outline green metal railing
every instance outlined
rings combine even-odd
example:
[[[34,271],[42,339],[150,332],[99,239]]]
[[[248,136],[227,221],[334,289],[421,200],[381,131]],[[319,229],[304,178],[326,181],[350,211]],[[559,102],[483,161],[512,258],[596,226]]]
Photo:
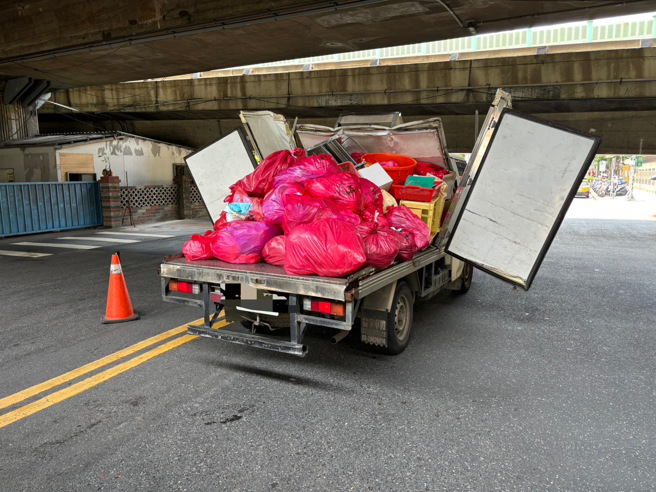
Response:
[[[543,46],[602,42],[652,38],[656,38],[656,14],[650,18],[628,21],[619,19],[615,22],[606,21],[602,23],[593,21],[542,28],[535,28],[459,38],[386,48],[365,50],[352,52],[282,61],[256,65],[258,67],[269,67],[295,64],[307,64],[327,62],[339,62],[361,60],[434,55]]]

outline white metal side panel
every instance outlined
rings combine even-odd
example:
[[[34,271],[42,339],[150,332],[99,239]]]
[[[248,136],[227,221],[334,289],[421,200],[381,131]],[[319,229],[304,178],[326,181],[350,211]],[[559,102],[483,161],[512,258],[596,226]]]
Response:
[[[230,193],[229,187],[247,175],[253,172],[255,166],[255,162],[251,151],[248,147],[242,135],[236,130],[228,135],[190,155],[184,158],[197,185],[209,214],[214,223],[218,219],[225,206],[224,200]]]
[[[557,230],[583,174],[589,165],[600,139],[511,112],[504,112],[495,130],[482,162],[447,245],[447,252],[472,263],[482,269],[527,289]]]
[[[241,111],[240,116],[241,120],[253,140],[261,159],[264,159],[276,151],[285,150],[293,151],[296,147],[296,142],[284,116],[268,111]]]

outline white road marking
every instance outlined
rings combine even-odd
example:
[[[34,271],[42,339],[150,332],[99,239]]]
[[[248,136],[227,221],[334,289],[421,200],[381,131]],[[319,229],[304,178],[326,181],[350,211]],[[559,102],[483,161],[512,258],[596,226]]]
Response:
[[[149,237],[162,238],[169,238],[176,237],[171,235],[151,234],[147,233],[129,232],[116,232],[104,231],[100,231],[95,234],[114,235],[139,236]]]
[[[138,240],[113,238],[111,238],[85,237],[87,236],[77,236],[75,237],[60,237],[56,239],[65,240],[81,240],[98,241],[116,243],[132,243],[141,242]]]
[[[0,256],[11,256],[26,257],[35,258],[47,256],[51,256],[51,253],[40,253],[30,252],[16,251],[4,250],[0,250]]]
[[[94,246],[74,244],[53,243],[31,242],[16,242],[18,243],[11,243],[15,245],[26,246],[37,246],[61,248],[78,249],[95,249],[101,246]]]

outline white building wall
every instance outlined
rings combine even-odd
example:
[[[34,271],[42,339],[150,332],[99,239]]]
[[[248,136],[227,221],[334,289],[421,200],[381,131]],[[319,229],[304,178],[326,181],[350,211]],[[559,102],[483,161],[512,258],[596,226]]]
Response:
[[[186,148],[164,143],[133,137],[120,137],[114,140],[109,140],[71,144],[57,149],[57,153],[69,153],[90,154],[94,155],[94,169],[99,179],[103,170],[108,164],[114,175],[119,177],[123,186],[127,183],[131,186],[160,185],[171,185],[173,177],[173,164],[184,164],[184,157],[192,151]]]

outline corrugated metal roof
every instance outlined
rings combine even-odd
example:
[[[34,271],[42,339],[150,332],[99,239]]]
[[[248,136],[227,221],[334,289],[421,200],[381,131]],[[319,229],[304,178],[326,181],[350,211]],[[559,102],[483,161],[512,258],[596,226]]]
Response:
[[[187,149],[188,147],[167,142],[160,141],[146,137],[122,132],[105,132],[83,133],[73,133],[43,134],[37,135],[33,137],[0,142],[0,148],[34,147],[51,146],[59,146],[74,145],[91,141],[105,140],[109,139],[136,138]]]
[[[67,134],[37,135],[32,137],[0,142],[0,148],[26,147],[31,146],[61,146],[80,143],[97,140],[101,140],[113,138],[114,134],[106,133],[108,134]]]

